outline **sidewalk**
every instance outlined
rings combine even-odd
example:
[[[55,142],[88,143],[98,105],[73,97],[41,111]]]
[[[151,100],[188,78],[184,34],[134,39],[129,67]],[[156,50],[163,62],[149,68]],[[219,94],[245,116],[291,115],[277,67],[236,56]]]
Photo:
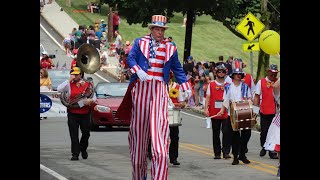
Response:
[[[61,37],[68,37],[74,27],[78,29],[79,25],[64,11],[60,11],[61,7],[54,1],[50,4],[46,4],[41,14],[42,17],[58,32]],[[111,66],[107,67],[106,66],[101,68],[100,70],[104,72],[108,75],[116,79],[118,78],[117,69],[116,64],[112,64]],[[203,115],[204,113],[203,109],[193,107],[189,109],[192,110],[192,111]],[[115,57],[111,57],[109,56],[111,62],[117,63],[117,59]]]
[[[78,29],[79,25],[64,11],[61,11],[61,8],[55,1],[50,4],[46,4],[41,14],[40,14],[58,33],[62,38],[70,36],[69,35],[69,33],[71,33],[73,28],[74,28]],[[117,64],[118,60],[114,57],[109,57],[109,59],[111,63],[111,65],[107,67],[108,66],[102,66],[100,70],[104,72],[108,75],[116,79],[118,78],[117,70]]]

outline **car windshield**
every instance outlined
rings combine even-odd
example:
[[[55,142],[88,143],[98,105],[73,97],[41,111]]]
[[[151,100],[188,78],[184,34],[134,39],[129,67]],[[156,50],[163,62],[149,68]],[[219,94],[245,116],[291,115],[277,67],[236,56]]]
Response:
[[[113,96],[124,96],[128,87],[128,83],[98,83],[96,87],[96,94],[98,98],[103,98]]]
[[[53,90],[56,90],[57,86],[66,80],[70,77],[70,70],[68,69],[62,69],[60,70],[48,70],[48,73],[52,83]]]

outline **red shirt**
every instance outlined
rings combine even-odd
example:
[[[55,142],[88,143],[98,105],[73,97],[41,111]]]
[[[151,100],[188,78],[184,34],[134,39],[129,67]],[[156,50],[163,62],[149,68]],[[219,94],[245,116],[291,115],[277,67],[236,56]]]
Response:
[[[69,69],[71,69],[76,66],[76,59],[73,59],[71,63],[71,68]]]
[[[52,59],[46,59],[42,58],[40,61],[41,65],[41,68],[48,69],[52,69],[51,62],[50,60]]]

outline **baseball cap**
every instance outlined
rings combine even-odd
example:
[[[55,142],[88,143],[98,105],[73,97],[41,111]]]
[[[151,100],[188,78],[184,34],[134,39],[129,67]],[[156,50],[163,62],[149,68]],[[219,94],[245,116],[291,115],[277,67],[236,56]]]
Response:
[[[193,60],[193,58],[194,57],[190,56],[186,59],[189,60]]]
[[[71,71],[70,72],[71,75],[78,75],[82,72],[81,71],[79,67],[73,67]]]

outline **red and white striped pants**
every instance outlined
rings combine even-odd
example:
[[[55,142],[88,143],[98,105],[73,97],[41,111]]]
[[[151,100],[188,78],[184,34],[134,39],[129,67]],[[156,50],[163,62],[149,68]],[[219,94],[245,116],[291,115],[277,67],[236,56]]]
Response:
[[[130,128],[128,137],[132,166],[132,180],[141,180],[146,179],[147,173],[147,155],[148,141],[151,137],[152,154],[151,177],[152,180],[168,180],[168,136],[169,132],[168,115],[168,97],[167,86],[165,82],[154,80],[148,82],[144,81],[137,81],[131,92],[133,105]]]

